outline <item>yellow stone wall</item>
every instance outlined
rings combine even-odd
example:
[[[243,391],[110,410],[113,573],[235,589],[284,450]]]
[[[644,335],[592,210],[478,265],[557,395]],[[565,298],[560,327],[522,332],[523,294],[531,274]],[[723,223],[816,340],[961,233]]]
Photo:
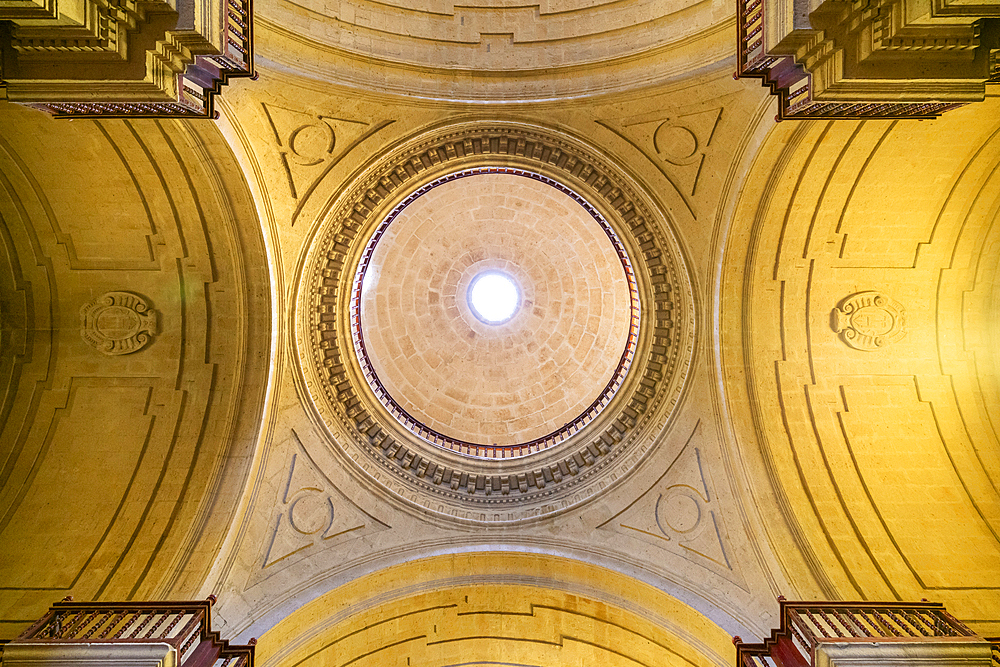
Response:
[[[5,262],[2,300],[3,420],[0,424],[0,631],[5,639],[17,634],[52,602],[72,593],[77,599],[174,598],[195,595],[212,564],[243,488],[261,418],[267,374],[270,298],[263,244],[252,202],[227,146],[211,125],[186,125],[173,122],[54,121],[35,111],[4,103],[0,125],[0,214]],[[110,355],[87,342],[80,309],[120,290],[140,297],[156,316],[149,340],[132,354]]]
[[[931,123],[880,122],[779,125],[762,149],[738,205],[725,270],[721,320],[724,326],[723,366],[743,369],[726,377],[742,438],[758,438],[762,448],[745,459],[752,464],[755,494],[786,519],[769,527],[773,541],[796,548],[780,550],[789,571],[810,571],[817,595],[855,599],[931,599],[945,602],[954,613],[987,633],[996,631],[997,586],[1000,582],[1000,503],[997,492],[1000,464],[995,417],[997,403],[995,282],[997,221],[1000,202],[1000,127],[996,96],[981,106],[962,109]],[[904,334],[876,349],[853,349],[834,331],[832,312],[844,298],[872,289],[903,307]]]

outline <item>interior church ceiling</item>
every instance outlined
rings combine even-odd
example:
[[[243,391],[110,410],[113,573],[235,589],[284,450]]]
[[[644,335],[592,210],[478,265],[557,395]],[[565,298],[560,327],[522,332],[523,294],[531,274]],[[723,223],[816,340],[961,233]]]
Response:
[[[723,2],[553,3],[532,6],[268,1],[255,7],[259,80],[233,81],[218,100],[219,120],[55,120],[23,106],[0,104],[0,424],[0,638],[13,638],[55,600],[187,599],[218,595],[214,615],[224,638],[257,638],[261,665],[635,664],[722,667],[733,662],[732,635],[759,638],[777,624],[777,598],[938,601],[982,635],[1000,635],[1000,451],[999,440],[1000,94],[927,121],[774,121],[774,102],[757,83],[733,80],[733,7]],[[522,289],[514,318],[496,327],[475,318],[463,295],[481,270],[507,270]]]

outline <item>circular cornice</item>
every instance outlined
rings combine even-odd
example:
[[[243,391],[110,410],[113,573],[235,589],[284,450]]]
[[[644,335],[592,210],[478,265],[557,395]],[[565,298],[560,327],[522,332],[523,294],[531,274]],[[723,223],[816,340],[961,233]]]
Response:
[[[381,155],[343,189],[319,224],[302,266],[295,317],[297,354],[318,422],[330,437],[330,444],[358,464],[354,471],[438,516],[482,523],[506,522],[551,514],[582,502],[629,474],[663,432],[680,396],[689,367],[694,333],[693,299],[686,269],[666,216],[628,175],[579,139],[552,130],[512,123],[469,122],[430,130]],[[424,187],[452,174],[490,168],[521,170],[550,180],[577,194],[603,218],[619,238],[632,262],[641,311],[631,367],[603,412],[581,428],[563,434],[546,449],[516,459],[482,460],[440,448],[402,427],[373,392],[354,349],[352,330],[359,322],[350,314],[355,275],[370,238],[393,209]]]

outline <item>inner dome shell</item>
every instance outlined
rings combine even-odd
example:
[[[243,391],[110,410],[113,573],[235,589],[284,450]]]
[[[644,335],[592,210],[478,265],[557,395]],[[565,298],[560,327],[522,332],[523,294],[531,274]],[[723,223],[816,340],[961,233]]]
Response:
[[[421,188],[388,214],[367,245],[356,275],[352,316],[355,347],[371,388],[394,417],[412,432],[437,445],[472,456],[502,458],[527,455],[555,444],[594,418],[611,399],[629,367],[637,333],[639,303],[629,260],[620,241],[598,212],[568,188],[545,177],[519,170],[492,167],[452,174]],[[520,289],[520,304],[512,318],[500,324],[487,324],[474,315],[466,296],[474,278],[490,271],[508,274]]]

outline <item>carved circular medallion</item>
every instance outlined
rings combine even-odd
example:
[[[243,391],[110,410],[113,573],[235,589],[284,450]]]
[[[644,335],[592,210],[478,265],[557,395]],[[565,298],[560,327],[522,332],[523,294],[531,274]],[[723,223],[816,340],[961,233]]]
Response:
[[[622,172],[578,140],[552,132],[510,124],[467,123],[420,136],[375,161],[346,188],[317,227],[303,263],[297,300],[296,343],[304,380],[319,424],[333,447],[357,462],[357,472],[438,516],[477,522],[506,522],[545,515],[580,503],[627,475],[643,457],[675,408],[687,374],[694,333],[691,289],[679,249],[662,211]],[[476,319],[464,297],[473,278],[487,270],[506,270],[523,291],[518,309],[507,324],[494,327]],[[507,366],[480,367],[481,381],[467,377],[477,345],[459,344],[463,336],[498,354],[522,343],[525,354],[543,360],[536,375],[525,374],[525,396],[515,396],[517,383],[499,382],[498,401],[512,401],[512,409],[491,412],[489,373],[502,374]],[[470,198],[496,178],[502,192],[524,192],[526,210],[546,192],[563,198],[557,209],[551,202],[519,223],[497,224],[500,203],[481,202],[493,222],[481,227],[462,221],[472,207]],[[463,179],[478,186],[435,200],[402,238],[386,242],[399,250],[400,267],[376,256],[380,239],[391,237],[393,221],[428,192]],[[485,430],[462,429],[449,423],[449,410],[463,413],[466,426],[486,412]],[[598,343],[579,344],[587,332],[603,341],[592,358],[585,355]],[[455,238],[432,231],[444,219]],[[381,372],[368,345],[380,346]],[[576,397],[559,404],[559,386]],[[538,252],[506,252],[520,243]],[[535,310],[543,291],[549,306]],[[400,382],[390,392],[383,378]],[[441,359],[451,349],[462,358]],[[577,381],[573,369],[590,370]],[[536,378],[540,394],[529,396]],[[537,239],[525,230],[537,224]],[[571,259],[576,244],[583,258]],[[571,341],[564,349],[559,335]],[[429,374],[434,382],[417,382]]]
[[[869,351],[881,348],[905,336],[905,314],[902,305],[883,294],[875,291],[859,292],[844,299],[832,313],[832,324],[834,331],[840,334],[842,340],[855,349]]]
[[[107,292],[98,299],[81,307],[81,334],[85,341],[104,354],[113,356],[128,354],[142,349],[151,339],[156,332],[156,314],[142,297],[128,292]]]

